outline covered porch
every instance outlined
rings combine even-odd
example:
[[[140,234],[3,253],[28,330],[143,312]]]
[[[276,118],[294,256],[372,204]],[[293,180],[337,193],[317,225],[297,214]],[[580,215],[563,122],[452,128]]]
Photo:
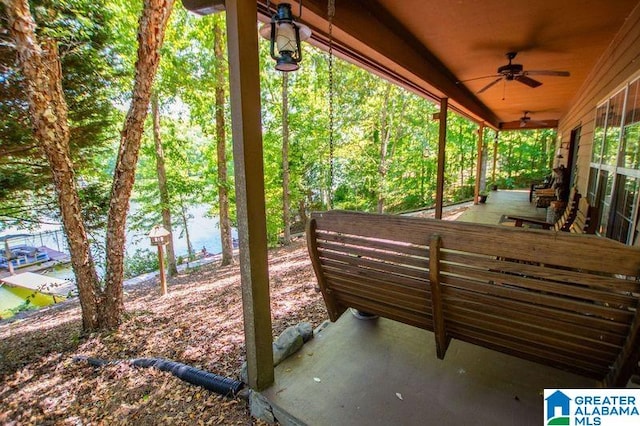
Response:
[[[638,76],[637,58],[640,14],[637,1],[591,4],[542,2],[522,9],[500,0],[488,7],[484,4],[430,7],[420,2],[339,2],[328,20],[326,1],[307,0],[301,20],[314,30],[313,43],[326,48],[331,41],[334,53],[439,103],[440,109],[438,208],[442,209],[442,170],[445,166],[446,134],[446,111],[452,110],[479,124],[479,150],[484,127],[500,129],[532,128],[523,111],[536,111],[536,118],[560,130],[557,146],[582,194],[588,194],[591,147],[596,119],[594,110],[601,101]],[[379,423],[407,423],[415,411],[419,423],[443,423],[456,412],[465,413],[453,421],[466,424],[482,417],[479,413],[503,409],[498,419],[516,424],[541,416],[540,393],[547,377],[560,378],[564,374],[477,348],[462,348],[453,343],[451,360],[437,361],[423,331],[382,320],[370,324],[356,323],[347,315],[318,335],[305,352],[278,367],[275,384],[267,390],[277,407],[285,404],[275,399],[286,396],[310,398],[308,404],[320,406],[319,417],[307,417],[310,424],[346,424],[363,406],[358,398],[359,392],[376,392],[367,420],[375,423],[381,410],[393,416],[385,401],[397,408],[396,416]],[[264,219],[264,196],[260,124],[260,99],[257,67],[255,15],[266,21],[272,12],[267,2],[226,1],[227,8],[236,183],[249,384],[257,391],[270,387],[274,379]],[[526,70],[538,70],[538,76],[571,71],[571,78],[544,81],[545,87],[536,91],[519,64],[506,66],[502,57],[510,52],[535,52],[526,58]],[[419,342],[420,351],[395,354],[388,347],[407,332],[405,342]],[[398,370],[405,356],[412,355],[403,362],[415,366],[449,365],[443,370],[425,370],[418,376],[412,367],[401,374]],[[592,386],[569,374],[550,386]],[[299,388],[295,381],[282,381],[295,369],[313,375],[299,379],[308,388]],[[508,89],[508,102],[498,93],[489,87]],[[413,383],[413,388],[392,389],[396,375],[398,385]],[[408,395],[420,395],[419,402],[408,407]],[[508,212],[493,210],[491,224]],[[455,376],[475,377],[472,383],[453,380]],[[493,76],[493,84],[476,80]],[[490,201],[484,207],[487,214],[495,204]],[[331,383],[322,394],[319,387],[326,382]],[[302,357],[307,365],[293,368]],[[346,337],[353,329],[362,335]],[[322,407],[323,400],[336,405]],[[527,411],[516,410],[520,405],[528,407]],[[292,403],[305,407],[302,399]],[[341,409],[353,410],[340,416]],[[529,81],[521,86],[512,82]],[[472,358],[457,358],[460,353]],[[495,381],[486,385],[488,376]]]

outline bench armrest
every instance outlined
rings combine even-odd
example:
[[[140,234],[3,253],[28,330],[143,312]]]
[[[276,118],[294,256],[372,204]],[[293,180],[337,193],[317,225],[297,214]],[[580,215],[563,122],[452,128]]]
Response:
[[[515,227],[522,227],[524,223],[534,224],[540,226],[544,229],[551,229],[554,225],[554,223],[549,223],[544,220],[536,218],[531,217],[511,216],[505,216],[509,219],[515,221]]]

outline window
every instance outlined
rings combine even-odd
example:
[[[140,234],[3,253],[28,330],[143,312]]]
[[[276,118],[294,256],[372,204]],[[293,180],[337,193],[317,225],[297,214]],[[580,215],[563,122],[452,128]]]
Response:
[[[597,108],[596,115],[596,120],[594,132],[594,136],[592,156],[592,163],[601,163],[602,155],[602,149],[604,138],[605,132],[606,114],[608,102],[607,104],[601,106]]]
[[[597,233],[631,245],[636,241],[639,227],[638,223],[640,198],[640,80],[636,80],[597,107],[594,132],[593,148],[587,193],[589,199],[598,209],[599,223]]]
[[[607,112],[606,127],[604,139],[604,145],[602,151],[602,163],[609,165],[615,166],[617,162],[618,150],[620,143],[622,116],[623,107],[626,91],[624,90],[614,96],[609,100]]]
[[[611,238],[619,241],[626,242],[631,234],[630,230],[634,229],[634,208],[638,202],[638,190],[640,186],[640,179],[633,178],[628,176],[619,175],[617,180],[618,184],[616,190],[616,196],[617,200],[614,212],[614,217],[612,221],[612,227],[609,233]],[[631,244],[634,241],[627,241]]]
[[[625,125],[623,130],[622,151],[620,166],[624,168],[640,170],[640,79],[629,86],[627,101],[627,105],[625,109]]]

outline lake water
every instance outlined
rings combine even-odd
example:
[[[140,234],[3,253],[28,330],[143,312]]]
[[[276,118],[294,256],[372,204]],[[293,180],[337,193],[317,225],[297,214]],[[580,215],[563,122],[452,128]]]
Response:
[[[208,206],[201,205],[190,209],[189,213],[193,218],[188,221],[189,234],[193,249],[197,254],[204,246],[209,253],[216,254],[221,252],[219,221],[217,217],[207,217]],[[10,242],[15,245],[22,244],[33,246],[46,246],[54,250],[69,253],[66,240],[60,228],[55,226],[44,226],[40,229],[32,232],[33,236]],[[149,245],[148,231],[130,231],[127,234],[126,252],[128,256],[133,256],[138,249],[147,250],[156,253],[156,248]],[[181,227],[176,226],[176,219],[174,216],[174,247],[176,256],[187,256],[188,252],[186,238]],[[46,274],[57,278],[74,280],[75,278],[69,265],[65,265],[46,272]],[[23,230],[8,229],[3,231],[0,235],[19,234],[27,233]],[[237,232],[235,228],[231,230],[233,238],[237,238]]]

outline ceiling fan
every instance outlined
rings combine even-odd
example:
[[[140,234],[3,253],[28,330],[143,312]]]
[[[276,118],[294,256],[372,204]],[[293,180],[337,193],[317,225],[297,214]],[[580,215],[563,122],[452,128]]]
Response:
[[[497,74],[475,78],[469,80],[465,80],[464,82],[469,81],[493,77],[498,77],[487,85],[480,89],[477,93],[478,94],[482,93],[490,88],[502,80],[509,81],[515,80],[532,88],[535,88],[543,84],[541,82],[529,77],[530,76],[550,76],[567,77],[571,74],[567,71],[539,70],[524,70],[523,64],[512,63],[512,60],[516,57],[518,52],[507,52],[506,56],[508,60],[508,64],[501,66],[497,69]]]
[[[529,116],[530,112],[531,111],[523,111],[523,115],[520,119],[520,127],[523,128],[530,124],[532,125],[534,124],[540,126],[544,126],[548,125],[548,123],[544,121],[538,121],[534,120]]]

